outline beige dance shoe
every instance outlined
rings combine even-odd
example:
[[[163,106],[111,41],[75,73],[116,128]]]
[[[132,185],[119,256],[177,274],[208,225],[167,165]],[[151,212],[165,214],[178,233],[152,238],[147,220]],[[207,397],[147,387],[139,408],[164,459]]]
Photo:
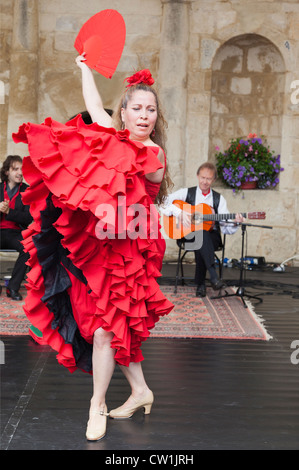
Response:
[[[154,397],[152,391],[149,391],[143,398],[138,401],[133,398],[135,397],[132,397],[135,403],[134,405],[130,405],[124,404],[121,406],[115,409],[110,411],[109,416],[112,418],[117,419],[121,419],[130,418],[135,412],[141,408],[144,408],[144,414],[150,414],[152,405],[154,400]]]
[[[97,441],[103,438],[106,435],[107,416],[109,416],[109,413],[107,413],[107,407],[106,404],[102,411],[90,411],[89,420],[87,424],[86,436],[87,440],[92,441]]]

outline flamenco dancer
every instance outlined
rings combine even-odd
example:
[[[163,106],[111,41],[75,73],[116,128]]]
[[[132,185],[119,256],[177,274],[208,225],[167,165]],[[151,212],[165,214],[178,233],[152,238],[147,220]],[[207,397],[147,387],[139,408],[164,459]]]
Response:
[[[157,282],[165,249],[165,242],[158,229],[153,236],[153,222],[158,225],[158,216],[153,204],[162,202],[170,183],[165,156],[165,124],[157,94],[152,86],[154,81],[149,71],[141,71],[126,79],[128,84],[113,118],[105,111],[90,68],[86,65],[84,55],[80,55],[75,61],[82,72],[83,97],[94,124],[85,125],[80,115],[65,124],[47,118],[42,125],[25,123],[14,136],[14,141],[28,143],[30,155],[24,159],[23,167],[24,175],[30,186],[24,196],[24,203],[29,205],[34,221],[24,234],[24,248],[30,255],[29,263],[31,267],[27,280],[28,292],[24,309],[31,323],[43,333],[43,340],[58,352],[57,361],[72,372],[78,368],[93,375],[93,388],[86,434],[87,440],[99,440],[105,436],[108,414],[112,418],[127,418],[142,407],[146,414],[150,413],[154,397],[145,380],[141,363],[143,356],[140,348],[161,315],[167,315],[173,307],[160,290]],[[106,393],[117,363],[131,386],[131,394],[125,404],[107,413]],[[130,232],[130,206],[140,203],[146,212],[146,233],[139,237]],[[113,209],[116,219],[101,225],[107,233],[106,237],[99,236],[99,208],[102,204]],[[117,219],[119,196],[127,209],[127,225]]]

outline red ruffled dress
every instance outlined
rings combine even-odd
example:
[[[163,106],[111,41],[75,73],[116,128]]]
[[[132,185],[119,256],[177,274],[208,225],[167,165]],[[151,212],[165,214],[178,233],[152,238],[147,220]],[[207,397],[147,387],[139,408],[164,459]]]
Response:
[[[145,178],[145,174],[154,172],[162,166],[157,157],[158,147],[148,147],[130,140],[128,131],[117,131],[112,128],[104,128],[95,123],[87,126],[79,116],[63,125],[48,117],[43,124],[23,124],[13,136],[15,142],[28,142],[30,156],[23,159],[23,174],[30,186],[24,193],[23,202],[29,205],[34,221],[23,233],[25,250],[30,253],[27,293],[24,310],[31,323],[43,333],[43,340],[58,352],[57,360],[72,372],[78,368],[92,374],[92,353],[93,333],[100,327],[114,334],[111,346],[115,351],[115,359],[118,364],[128,366],[130,362],[140,362],[143,358],[140,345],[150,336],[150,331],[161,316],[169,313],[173,306],[162,293],[157,282],[161,269],[165,246],[165,242],[160,233],[158,214],[153,204],[160,185],[151,183]]]

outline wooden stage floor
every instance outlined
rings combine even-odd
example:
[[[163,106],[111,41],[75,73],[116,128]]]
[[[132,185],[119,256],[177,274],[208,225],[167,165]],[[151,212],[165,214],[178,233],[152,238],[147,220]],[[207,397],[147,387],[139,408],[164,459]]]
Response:
[[[93,450],[126,452],[133,455],[133,451],[154,451],[184,452],[190,456],[201,450],[284,450],[299,449],[299,363],[299,354],[291,346],[295,340],[299,349],[299,294],[298,278],[299,268],[287,268],[286,273],[278,273],[259,271],[246,272],[246,293],[261,294],[264,303],[255,305],[255,311],[264,318],[267,331],[274,338],[268,341],[189,339],[150,339],[142,346],[145,357],[143,365],[146,378],[155,395],[155,402],[150,415],[145,417],[140,409],[130,420],[108,420],[107,435],[103,440],[93,443],[85,441],[85,431],[92,386],[91,377],[78,371],[73,375],[57,364],[54,352],[45,347],[38,346],[28,337],[2,336],[5,353],[5,362],[1,367],[1,449],[7,450]],[[119,406],[129,395],[129,388],[118,367],[112,379],[107,397],[108,409]],[[173,281],[175,265],[164,265],[162,282]],[[224,280],[238,280],[239,272],[234,269],[225,268]]]

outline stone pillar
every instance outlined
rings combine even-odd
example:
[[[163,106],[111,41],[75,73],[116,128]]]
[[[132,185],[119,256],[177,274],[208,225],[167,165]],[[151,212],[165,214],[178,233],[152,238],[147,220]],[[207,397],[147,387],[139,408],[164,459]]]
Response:
[[[7,139],[7,154],[18,154],[23,156],[28,154],[27,148],[22,144],[15,144],[12,140],[12,132],[16,132],[21,124],[28,121],[37,122],[38,114],[38,50],[39,43],[38,24],[38,0],[14,0],[13,32],[12,37],[12,43],[10,61],[10,84],[8,114]]]
[[[159,87],[160,95],[168,124],[167,154],[171,173],[176,188],[185,185],[184,174],[186,147],[185,129],[186,125],[187,93],[186,87],[187,83],[188,49],[189,27],[188,15],[189,5],[189,0],[162,0],[163,10],[159,72]]]

